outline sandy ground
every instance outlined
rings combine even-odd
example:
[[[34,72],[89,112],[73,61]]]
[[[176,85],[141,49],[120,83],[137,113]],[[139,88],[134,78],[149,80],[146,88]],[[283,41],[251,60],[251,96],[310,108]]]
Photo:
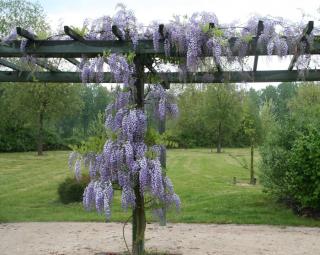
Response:
[[[146,248],[155,251],[167,251],[180,254],[216,254],[223,255],[244,254],[248,255],[269,254],[284,255],[320,254],[320,228],[292,227],[281,227],[249,225],[183,224],[169,224],[165,227],[161,227],[157,224],[148,224],[146,232]],[[20,223],[0,224],[0,255],[44,255],[48,254],[55,255],[93,255],[100,252],[114,251],[125,251],[125,246],[122,237],[122,223],[62,223]],[[131,225],[127,225],[126,230],[126,236],[130,246]]]

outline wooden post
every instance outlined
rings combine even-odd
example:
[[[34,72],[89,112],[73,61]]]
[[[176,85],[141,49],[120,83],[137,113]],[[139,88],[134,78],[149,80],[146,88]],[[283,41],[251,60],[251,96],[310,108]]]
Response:
[[[163,144],[163,146],[161,146],[160,162],[161,162],[162,169],[166,170],[166,148]],[[159,117],[158,124],[158,130],[160,134],[163,134],[165,131],[166,120],[165,116],[163,120],[162,121]],[[163,210],[163,214],[161,218],[160,216],[160,226],[166,226],[166,208],[165,206],[161,209]],[[164,172],[163,174],[165,174]]]
[[[144,198],[140,191],[139,180],[134,188],[134,192],[136,197],[136,205],[132,213],[132,255],[144,255],[144,239],[146,224],[146,219],[144,202]],[[144,65],[141,56],[137,55],[134,60],[136,71],[136,79],[135,86],[136,90],[135,99],[136,107],[142,109],[144,108]]]
[[[256,183],[254,176],[254,165],[253,167],[254,159],[254,145],[252,141],[251,143],[251,153],[250,168],[250,184],[251,184],[255,185],[255,181]]]

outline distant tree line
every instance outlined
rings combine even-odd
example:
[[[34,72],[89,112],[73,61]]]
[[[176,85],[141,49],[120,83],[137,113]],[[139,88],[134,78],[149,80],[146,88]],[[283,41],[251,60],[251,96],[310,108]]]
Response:
[[[265,122],[265,108],[272,103],[272,111],[276,119],[284,119],[288,113],[288,101],[296,95],[297,85],[294,83],[284,83],[274,86],[270,85],[263,89],[257,90],[252,88],[248,89],[232,84],[227,84],[190,85],[182,90],[176,89],[179,99],[180,118],[177,121],[168,123],[168,128],[172,138],[176,140],[180,147],[190,148],[191,147],[207,147],[216,148],[216,152],[221,152],[223,147],[240,147],[257,146],[263,141],[264,133],[263,122]]]
[[[24,151],[37,150],[40,156],[43,150],[67,149],[69,144],[77,144],[86,139],[90,125],[97,119],[99,113],[104,113],[105,108],[111,97],[111,93],[106,87],[96,84],[87,85],[71,84],[38,84],[24,83],[16,84],[12,83],[8,84],[0,84],[0,152]]]

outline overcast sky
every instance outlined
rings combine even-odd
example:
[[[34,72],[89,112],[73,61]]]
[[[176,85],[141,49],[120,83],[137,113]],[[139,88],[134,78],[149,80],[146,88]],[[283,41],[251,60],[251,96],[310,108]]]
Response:
[[[105,15],[113,15],[115,11],[115,6],[120,2],[124,4],[135,12],[138,21],[147,24],[152,20],[156,20],[165,23],[175,14],[188,15],[198,11],[207,11],[214,12],[217,16],[220,23],[228,23],[236,20],[243,24],[251,15],[258,14],[264,17],[268,15],[290,19],[296,22],[301,21],[305,23],[309,20],[315,20],[315,27],[319,27],[320,19],[320,0],[307,0],[303,1],[299,0],[243,0],[239,1],[223,0],[218,1],[214,0],[160,0],[156,1],[150,0],[140,1],[142,0],[135,1],[129,0],[125,1],[109,0],[79,0],[75,1],[61,0],[37,0],[44,8],[47,14],[52,27],[55,28],[59,25],[68,25],[81,26],[84,18],[96,18]],[[281,69],[285,69],[289,64],[290,58],[280,61],[279,59],[272,61],[260,58],[258,69],[262,70]],[[255,87],[262,87],[265,85],[256,84]]]
[[[82,20],[87,17],[92,18],[108,14],[113,15],[116,4],[120,2],[125,4],[128,8],[133,9],[140,22],[147,23],[153,20],[159,20],[163,22],[167,21],[171,18],[173,14],[191,14],[197,11],[207,11],[214,12],[222,23],[229,22],[236,20],[246,20],[252,14],[256,14],[278,16],[294,20],[300,20],[303,13],[311,15],[319,19],[320,14],[316,11],[320,6],[320,0],[307,0],[303,1],[299,0],[245,0],[238,1],[222,0],[217,1],[215,0],[160,0],[156,1],[148,0],[143,1],[139,0],[138,1],[96,0],[79,0],[75,1],[61,0],[39,0],[40,4],[44,7],[51,21],[56,24],[59,19],[63,19],[66,24],[73,25],[82,24]]]

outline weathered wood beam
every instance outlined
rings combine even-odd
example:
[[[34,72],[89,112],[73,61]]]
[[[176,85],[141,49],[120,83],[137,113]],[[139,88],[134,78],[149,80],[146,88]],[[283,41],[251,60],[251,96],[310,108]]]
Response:
[[[27,39],[31,41],[34,41],[38,39],[36,35],[20,27],[16,27],[16,30],[18,35]]]
[[[81,42],[85,42],[86,41],[83,37],[83,36],[78,33],[74,30],[68,26],[64,26],[64,30],[65,34],[72,38],[73,40]]]
[[[122,41],[124,38],[124,36],[120,29],[115,25],[112,25],[112,33],[117,37],[119,41]]]
[[[78,66],[80,63],[77,59],[73,58],[65,58],[67,61],[76,66]]]
[[[299,44],[304,41],[306,41],[306,37],[308,34],[309,36],[312,31],[314,27],[314,23],[313,21],[309,21],[307,25],[304,29],[298,40],[298,43],[295,50],[296,51],[291,60],[290,64],[288,68],[289,71],[293,70],[293,68],[297,60],[301,53],[300,51]]]
[[[255,55],[254,58],[253,71],[255,72],[257,70],[258,62],[258,56],[259,58],[258,51],[259,51],[258,48],[258,40],[264,29],[264,26],[263,21],[259,20],[257,28],[257,32],[254,42],[253,46],[254,46]]]
[[[229,72],[225,71],[221,73],[220,72],[212,73],[203,72],[197,73],[188,73],[184,83],[219,83],[228,82],[232,83],[239,82],[292,82],[300,80],[298,70],[287,71],[289,70],[273,70],[271,71],[258,71],[254,72],[248,71],[240,72],[242,71],[235,71]],[[81,83],[80,72],[36,72],[32,73],[27,71],[0,71],[0,82],[28,82],[32,81],[47,82],[60,82]],[[180,83],[180,74],[176,71],[171,73],[158,73],[159,76],[170,83]],[[309,71],[304,80],[307,81],[320,81],[320,70],[309,70]],[[116,83],[111,73],[107,72],[104,75],[104,83]],[[150,73],[145,73],[146,79],[147,80],[153,75]]]
[[[135,51],[131,41],[121,41],[116,40],[112,41],[86,40],[85,44],[78,41],[68,40],[38,40],[31,43],[24,53],[20,51],[20,45],[21,41],[13,41],[11,48],[0,44],[0,57],[22,57],[25,53],[30,54],[36,57],[53,58],[80,58],[84,55],[89,58],[101,55],[108,49],[111,53],[122,53],[124,54],[134,50],[136,54],[149,54],[155,56],[164,56],[164,49],[162,41],[158,42],[160,46],[159,51],[155,51],[154,49],[152,40],[140,40]],[[307,53],[314,54],[320,54],[320,37],[316,35],[312,48],[309,49]],[[252,46],[249,45],[248,56],[253,56],[257,53],[252,50]],[[186,57],[176,52],[172,51],[172,57]],[[266,50],[261,50],[258,55],[268,55]],[[232,46],[235,42],[236,38],[232,38],[228,41]],[[208,54],[202,56],[212,56]]]
[[[38,36],[20,27],[17,27],[16,30],[17,30],[17,34],[25,38],[29,41],[34,42],[37,40],[38,40]],[[35,59],[35,63],[39,66],[50,71],[52,71],[56,72],[61,71],[56,67],[55,67],[50,63],[46,60],[44,59]]]
[[[16,71],[21,71],[22,69],[18,66],[15,64],[11,62],[6,60],[7,59],[0,59],[0,65],[10,68]]]

